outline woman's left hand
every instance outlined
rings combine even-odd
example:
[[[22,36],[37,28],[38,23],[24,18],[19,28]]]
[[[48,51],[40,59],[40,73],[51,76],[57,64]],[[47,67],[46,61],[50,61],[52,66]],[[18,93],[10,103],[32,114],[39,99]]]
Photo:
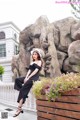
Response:
[[[27,82],[29,78],[25,78],[24,80],[24,84]]]

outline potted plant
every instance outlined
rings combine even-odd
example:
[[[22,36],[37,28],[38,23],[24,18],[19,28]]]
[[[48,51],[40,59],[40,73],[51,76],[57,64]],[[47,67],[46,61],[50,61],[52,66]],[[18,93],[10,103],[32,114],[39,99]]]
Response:
[[[36,97],[37,112],[38,120],[80,120],[80,87],[79,89],[80,85],[80,73],[74,74],[76,73],[67,73],[69,74],[64,74],[58,77],[50,79],[51,78],[44,78],[40,80],[42,81],[38,81],[34,83],[33,88],[32,90],[34,94]]]
[[[0,80],[2,80],[2,75],[4,72],[4,67],[0,65]]]

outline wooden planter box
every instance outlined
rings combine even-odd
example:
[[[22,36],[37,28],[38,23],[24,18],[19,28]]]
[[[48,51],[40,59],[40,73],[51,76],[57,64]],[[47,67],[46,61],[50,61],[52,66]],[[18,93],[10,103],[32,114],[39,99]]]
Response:
[[[67,92],[60,97],[54,102],[55,101],[50,102],[44,97],[46,96],[42,96],[42,98],[37,98],[36,102],[37,106],[37,120],[80,120],[80,88],[74,90],[72,90],[68,92]]]

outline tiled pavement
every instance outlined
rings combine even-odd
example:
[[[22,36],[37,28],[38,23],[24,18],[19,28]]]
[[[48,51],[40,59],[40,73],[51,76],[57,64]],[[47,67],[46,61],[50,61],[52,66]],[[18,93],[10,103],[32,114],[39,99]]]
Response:
[[[37,120],[37,116],[35,112],[26,111],[25,110],[23,114],[21,114],[18,116],[14,118],[13,116],[16,110],[17,109],[11,108],[10,107],[0,104],[0,120]],[[2,119],[1,116],[2,111],[3,112],[8,112],[8,118]],[[6,110],[7,109],[9,110]]]

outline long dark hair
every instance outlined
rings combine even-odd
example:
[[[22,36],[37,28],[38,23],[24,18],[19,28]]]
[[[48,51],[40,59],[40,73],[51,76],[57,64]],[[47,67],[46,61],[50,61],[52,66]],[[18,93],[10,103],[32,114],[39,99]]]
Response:
[[[36,54],[37,52],[38,58],[36,59],[41,60],[41,69],[42,67],[44,62],[43,61],[39,53],[38,53],[39,52],[35,50],[33,53],[32,55],[33,55],[35,51]],[[34,61],[35,61],[33,58],[31,59]]]
[[[41,57],[39,53],[38,53],[39,52],[35,50],[32,55],[33,56],[34,52],[35,54],[36,52],[38,57],[36,58],[39,60],[41,60]],[[33,57],[32,58],[32,60],[35,61],[33,58]]]

